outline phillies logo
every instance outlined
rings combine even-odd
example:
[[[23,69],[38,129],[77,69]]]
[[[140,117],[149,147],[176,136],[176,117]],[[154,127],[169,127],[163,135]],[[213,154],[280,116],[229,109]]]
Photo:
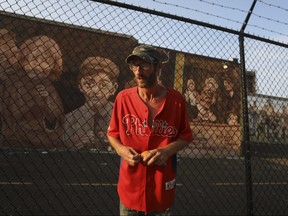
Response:
[[[128,114],[123,117],[122,122],[126,127],[126,135],[129,136],[133,134],[137,135],[138,136],[149,136],[149,132],[146,121],[145,119],[143,123],[139,118],[138,118],[131,114]],[[151,135],[161,136],[166,137],[174,137],[176,136],[178,131],[177,130],[174,126],[169,126],[167,122],[163,120],[155,120],[153,123],[151,131]]]

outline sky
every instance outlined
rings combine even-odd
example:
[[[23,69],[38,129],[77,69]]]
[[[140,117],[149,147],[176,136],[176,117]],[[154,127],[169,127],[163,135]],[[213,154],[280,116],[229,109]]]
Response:
[[[119,2],[159,11],[212,24],[215,25],[236,30],[240,30],[251,6],[254,0],[169,0],[109,0],[112,1]],[[249,21],[245,32],[288,44],[288,0],[257,0],[253,13]],[[84,11],[90,11],[89,7],[92,1],[86,0],[50,0],[46,1],[36,0],[0,0],[0,9],[3,10],[25,14],[28,14],[39,17],[47,17],[52,19],[57,18],[68,22],[73,21],[72,13],[85,16]]]
[[[209,29],[200,27],[197,28],[190,24],[173,21],[154,16],[102,4],[87,0],[49,0],[44,1],[38,0],[0,0],[0,10],[51,20],[98,29],[130,35],[136,38],[139,42],[148,43],[153,45],[206,56],[226,59],[239,58],[239,52],[238,37]],[[211,24],[239,31],[241,28],[251,6],[254,0],[141,0],[116,0],[119,2],[150,9]],[[268,95],[288,98],[288,49],[245,39],[245,43],[246,51],[245,55],[246,59],[246,69],[251,70],[256,72],[257,85],[258,93]],[[288,45],[288,0],[258,0],[244,32],[283,43]]]
[[[240,30],[249,11],[254,0],[176,0],[137,0],[116,0],[119,2],[151,9],[192,19],[236,30]],[[288,0],[258,0],[256,3],[249,21],[245,32],[257,35],[258,36],[264,37],[288,44]]]

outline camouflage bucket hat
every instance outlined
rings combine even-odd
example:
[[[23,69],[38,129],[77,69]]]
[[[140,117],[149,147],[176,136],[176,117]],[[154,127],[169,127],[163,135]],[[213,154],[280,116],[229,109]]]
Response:
[[[134,59],[138,57],[149,63],[154,63],[152,62],[160,61],[160,54],[156,49],[155,47],[147,45],[140,45],[136,47],[133,50],[132,54],[129,55],[126,59],[126,63],[128,63],[128,64]]]

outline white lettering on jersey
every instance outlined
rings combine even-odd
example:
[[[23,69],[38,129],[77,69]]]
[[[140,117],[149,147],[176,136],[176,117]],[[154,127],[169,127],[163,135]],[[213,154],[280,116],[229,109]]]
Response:
[[[176,183],[176,179],[174,179],[170,181],[165,183],[165,189],[168,190],[173,189],[175,187]]]
[[[126,127],[126,135],[129,136],[134,134],[138,136],[148,136],[149,134],[148,129],[146,124],[143,124],[140,119],[131,114],[128,114],[123,117],[122,122]],[[155,120],[152,126],[151,135],[158,136],[168,137],[172,137],[176,136],[178,132],[175,126],[168,125],[167,121],[161,120]]]

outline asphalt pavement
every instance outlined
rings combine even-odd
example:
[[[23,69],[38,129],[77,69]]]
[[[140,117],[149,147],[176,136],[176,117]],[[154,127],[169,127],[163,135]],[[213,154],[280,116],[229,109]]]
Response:
[[[15,151],[1,150],[0,155],[0,215],[117,215],[119,200],[117,194],[117,183],[119,164],[119,158],[114,152],[98,152],[44,151]],[[248,206],[253,207],[253,215],[288,215],[288,160],[284,158],[264,158],[254,156],[251,161],[251,176],[252,184],[247,186],[246,181],[248,174],[245,168],[245,160],[241,157],[230,158],[194,157],[178,157],[178,173],[175,205],[174,210],[175,215],[246,215],[250,212]],[[248,188],[253,189],[250,194]]]

